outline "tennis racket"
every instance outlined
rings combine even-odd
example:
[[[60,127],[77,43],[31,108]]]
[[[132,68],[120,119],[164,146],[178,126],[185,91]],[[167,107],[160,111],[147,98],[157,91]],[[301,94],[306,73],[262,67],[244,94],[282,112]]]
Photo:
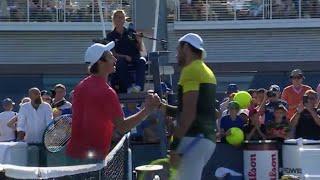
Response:
[[[71,136],[71,126],[72,118],[71,114],[66,114],[68,115],[63,115],[56,118],[49,124],[45,130],[43,137],[43,142],[46,149],[50,152],[54,153],[58,152],[62,150],[69,140]]]

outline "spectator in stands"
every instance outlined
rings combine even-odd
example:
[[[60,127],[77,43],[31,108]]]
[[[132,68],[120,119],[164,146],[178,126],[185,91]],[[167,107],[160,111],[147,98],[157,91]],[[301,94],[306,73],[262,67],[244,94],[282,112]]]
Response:
[[[62,84],[56,84],[53,90],[54,92],[54,97],[52,105],[52,108],[56,108],[60,110],[67,109],[71,109],[72,105],[70,102],[65,99],[66,93],[66,87]]]
[[[226,109],[223,111],[222,112],[220,108],[221,116],[222,117],[223,117],[227,115],[229,115],[229,110],[227,105],[227,109]],[[233,94],[230,94],[229,98],[228,102],[229,100],[228,104],[229,103],[232,101],[233,101],[233,99],[236,93],[231,93]]]
[[[247,92],[251,95],[252,99],[250,105],[248,109],[250,110],[256,108],[258,106],[257,101],[257,90],[255,89],[249,89]]]
[[[282,99],[286,101],[288,104],[288,111],[287,118],[291,119],[295,113],[299,105],[302,104],[302,98],[306,91],[312,89],[309,86],[302,84],[304,78],[305,78],[302,71],[300,69],[296,69],[291,72],[290,78],[292,82],[292,85],[286,87],[283,91],[282,95]]]
[[[260,107],[259,112],[260,114],[264,114],[265,116],[265,120],[264,122],[266,123],[272,120],[274,120],[274,112],[276,107],[280,104],[284,105],[287,109],[288,106],[287,103],[283,100],[280,99],[281,94],[280,87],[277,85],[271,85],[268,91],[267,92],[265,97]]]
[[[238,91],[238,86],[235,84],[229,84],[227,87],[226,96],[222,103],[221,103],[220,107],[220,111],[223,112],[228,109],[229,102],[232,101],[230,96],[232,95],[230,94],[237,93]]]
[[[9,16],[9,7],[7,1],[8,0],[4,0],[0,1],[0,20],[7,19]]]
[[[249,122],[249,110],[247,109],[241,109],[238,114],[239,114],[240,117],[244,120],[244,124],[248,124]]]
[[[11,128],[16,131],[17,121],[18,117],[17,114],[12,118],[11,118],[7,124],[7,126]],[[29,97],[25,97],[23,98],[22,98],[19,105],[20,107],[24,104],[32,101],[31,100]]]
[[[320,140],[320,109],[317,109],[316,105],[318,104],[318,99],[317,94],[316,92],[312,90],[308,90],[305,94],[303,98],[303,104],[298,107],[297,111],[291,120],[291,126],[296,129],[295,130],[295,138],[299,138]]]
[[[47,2],[44,8],[44,13],[45,11],[44,15],[45,19],[50,22],[55,21],[56,15],[56,11],[57,11],[56,9],[55,2],[51,0],[47,1]]]
[[[21,105],[18,115],[17,128],[18,133],[17,134],[17,141],[24,141],[35,146],[39,148],[39,162],[40,166],[46,166],[46,150],[42,143],[43,139],[43,134],[47,126],[52,120],[53,114],[51,106],[47,103],[42,101],[40,89],[36,88],[30,88],[29,91],[29,95],[31,102]]]
[[[2,101],[2,106],[4,110],[1,114],[0,112],[0,142],[5,142],[12,141],[16,139],[15,134],[15,130],[7,126],[7,124],[12,118],[16,116],[16,112],[13,111],[13,108],[15,104],[10,98],[7,98]]]
[[[283,104],[277,104],[279,105],[274,108],[274,118],[272,121],[268,121],[266,124],[266,126],[267,138],[271,140],[276,140],[281,142],[288,138],[290,134],[290,126],[288,121],[286,117],[287,109]]]
[[[267,90],[263,88],[261,88],[257,90],[257,106],[260,107],[263,103],[264,100],[266,96]]]
[[[265,140],[266,138],[266,130],[265,125],[261,123],[259,119],[260,119],[258,111],[255,109],[251,109],[249,113],[249,124],[245,125],[244,130],[245,135],[246,133],[246,140]]]
[[[112,21],[113,19],[114,30],[107,35],[107,41],[114,41],[116,45],[113,51],[114,56],[117,58],[116,71],[111,82],[116,91],[120,93],[126,93],[128,88],[131,86],[130,81],[130,75],[129,70],[134,70],[135,72],[134,78],[135,80],[134,84],[136,89],[140,90],[144,90],[145,73],[146,65],[146,59],[139,54],[143,49],[142,38],[138,35],[136,33],[133,29],[128,29],[124,27],[125,20],[126,16],[125,12],[122,10],[117,10],[113,12]]]
[[[143,141],[143,132],[145,127],[147,126],[148,122],[146,119],[145,121],[144,121],[140,123],[132,129],[131,130],[131,134],[130,138],[134,141]],[[135,114],[140,111],[140,108],[139,108],[137,103],[126,103],[122,109],[122,110],[124,114],[125,118],[129,117]],[[132,88],[129,88],[128,91],[129,95],[130,94],[138,93],[136,89]]]
[[[46,90],[42,90],[41,92],[41,96],[43,101],[49,104],[52,104],[52,98],[50,93]]]
[[[228,111],[229,109],[229,115],[222,117],[221,121],[220,122],[220,127],[219,138],[223,138],[222,140],[224,141],[224,137],[229,134],[229,129],[233,127],[237,127],[241,129],[243,129],[243,128],[245,124],[244,120],[238,115],[239,111],[240,111],[240,107],[238,103],[234,101],[230,101],[232,102],[229,102]]]
[[[49,104],[42,101],[41,96],[40,90],[37,88],[32,88],[30,89],[29,90],[29,96],[31,100],[31,102],[25,103],[21,105],[18,116],[17,128],[18,132],[18,140],[24,140],[29,143],[42,143],[42,135],[46,127],[52,120],[52,109]]]

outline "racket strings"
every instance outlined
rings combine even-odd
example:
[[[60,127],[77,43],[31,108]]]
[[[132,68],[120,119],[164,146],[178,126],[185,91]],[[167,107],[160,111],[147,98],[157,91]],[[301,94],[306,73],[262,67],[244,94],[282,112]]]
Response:
[[[44,137],[44,143],[49,152],[56,152],[62,149],[66,143],[67,143],[71,136],[71,117],[69,116],[63,116],[55,120],[55,123],[51,124],[47,129],[45,132]]]

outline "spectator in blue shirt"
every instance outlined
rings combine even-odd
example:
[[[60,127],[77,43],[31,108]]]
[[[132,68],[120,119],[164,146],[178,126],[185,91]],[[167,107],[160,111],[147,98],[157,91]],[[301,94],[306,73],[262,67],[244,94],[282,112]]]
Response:
[[[260,108],[259,112],[263,114],[264,112],[265,116],[265,124],[266,124],[271,121],[274,120],[275,117],[274,116],[275,108],[279,106],[279,105],[283,105],[286,108],[288,108],[287,102],[284,102],[286,101],[280,99],[281,93],[280,87],[277,85],[273,85],[271,86],[270,87],[268,92],[267,90],[266,96]]]
[[[240,107],[238,103],[234,101],[231,101],[228,106],[229,113],[230,114],[223,117],[222,118],[220,124],[220,132],[219,134],[220,138],[223,138],[222,141],[224,142],[224,137],[229,134],[229,129],[236,127],[242,129],[244,129],[243,128],[245,124],[244,120],[238,115],[239,111],[240,111]]]

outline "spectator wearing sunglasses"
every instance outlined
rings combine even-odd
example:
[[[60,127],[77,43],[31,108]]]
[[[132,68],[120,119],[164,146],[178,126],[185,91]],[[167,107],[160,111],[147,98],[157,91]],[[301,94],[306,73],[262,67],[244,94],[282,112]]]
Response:
[[[303,81],[305,78],[301,69],[296,69],[292,71],[290,77],[292,84],[292,85],[287,86],[283,91],[282,95],[282,99],[286,101],[287,102],[289,107],[288,109],[287,118],[290,119],[291,119],[296,112],[300,104],[302,104],[303,96],[307,90],[311,90],[312,88],[309,86],[303,84]]]

